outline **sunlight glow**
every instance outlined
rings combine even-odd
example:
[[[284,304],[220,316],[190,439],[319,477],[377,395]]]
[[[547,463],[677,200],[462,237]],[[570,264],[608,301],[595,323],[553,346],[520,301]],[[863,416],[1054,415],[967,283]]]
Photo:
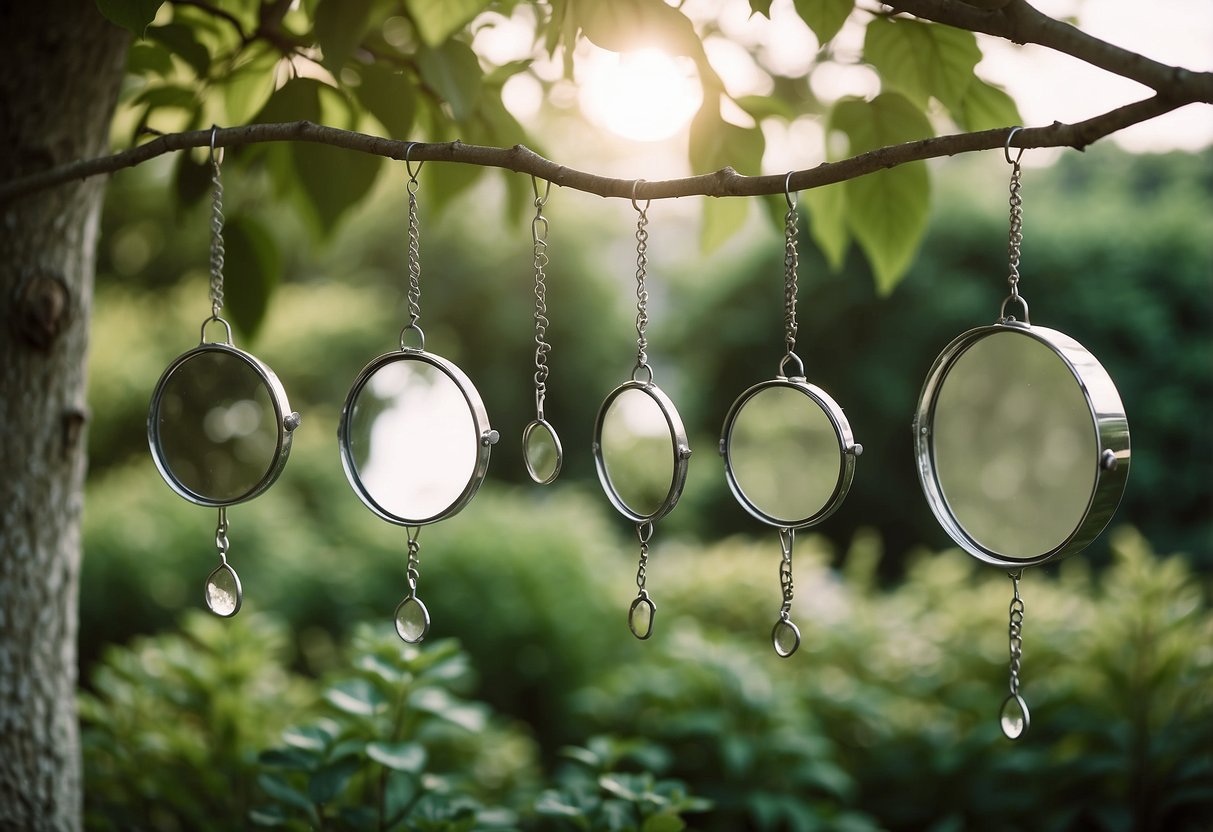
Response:
[[[587,56],[579,71],[581,110],[591,122],[621,137],[644,142],[656,142],[672,137],[687,126],[702,102],[702,92],[693,63],[688,59],[675,59],[656,49],[649,48],[622,54],[596,49]]]

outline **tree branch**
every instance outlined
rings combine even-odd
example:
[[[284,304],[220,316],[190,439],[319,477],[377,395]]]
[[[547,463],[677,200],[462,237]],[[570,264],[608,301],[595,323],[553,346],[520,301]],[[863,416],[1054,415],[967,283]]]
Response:
[[[217,129],[215,147],[233,147],[278,141],[308,141],[400,160],[452,162],[499,168],[534,176],[557,185],[604,197],[654,199],[699,196],[726,197],[783,194],[786,174],[745,176],[728,166],[712,173],[685,178],[643,182],[633,191],[634,180],[610,178],[570,168],[542,157],[522,145],[506,148],[472,145],[459,142],[432,143],[396,141],[301,121]],[[852,179],[909,162],[1004,147],[1010,127],[978,132],[949,135],[884,147],[843,160],[793,172],[790,182],[792,190],[805,190]],[[148,143],[114,155],[76,162],[14,179],[0,185],[0,206],[54,186],[130,168],[170,152],[211,145],[210,129],[164,135]],[[1077,123],[1028,128],[1015,134],[1015,148],[1070,147],[1081,150],[1102,137],[1165,113],[1190,102],[1155,96]]]
[[[1195,72],[1161,63],[1094,37],[1069,24],[1048,17],[1023,0],[891,0],[889,5],[898,11],[909,12],[917,17],[963,29],[997,36],[1020,44],[1031,43],[1049,48],[1152,88],[1161,95],[1190,102],[1213,103],[1213,72]]]

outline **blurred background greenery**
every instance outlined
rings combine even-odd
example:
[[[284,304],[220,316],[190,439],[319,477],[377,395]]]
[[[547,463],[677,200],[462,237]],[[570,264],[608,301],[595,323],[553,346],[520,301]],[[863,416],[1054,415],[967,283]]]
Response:
[[[407,650],[383,629],[404,591],[405,533],[376,519],[347,487],[336,450],[336,419],[349,384],[366,361],[395,347],[405,315],[404,171],[393,171],[330,239],[320,240],[254,178],[226,177],[230,246],[272,235],[281,258],[255,275],[228,275],[229,296],[254,279],[283,275],[259,327],[236,338],[276,371],[303,420],[284,475],[263,497],[230,510],[231,561],[244,580],[245,608],[231,623],[201,617],[202,581],[214,565],[214,512],[181,501],[162,483],[146,450],[145,413],[154,383],[172,358],[195,344],[206,301],[206,205],[163,210],[177,170],[165,159],[113,179],[104,216],[92,347],[90,455],[80,622],[87,812],[91,828],[232,828],[235,816],[270,825],[369,828],[407,813],[412,828],[755,829],[1207,829],[1213,814],[1213,433],[1213,154],[1134,155],[1102,145],[1025,172],[1024,290],[1035,322],[1072,334],[1108,368],[1125,403],[1133,438],[1132,476],[1113,526],[1079,557],[1025,576],[1024,694],[1032,710],[1032,732],[1015,746],[1002,739],[994,718],[1005,691],[1007,579],[950,548],[917,487],[909,423],[932,358],[960,331],[993,322],[1006,287],[1006,165],[988,155],[936,164],[932,229],[909,276],[883,298],[854,250],[836,274],[802,233],[799,348],[809,378],[839,401],[865,451],[843,509],[797,545],[795,617],[805,641],[790,661],[774,657],[768,635],[779,611],[778,540],[733,502],[715,449],[727,407],[749,385],[774,376],[782,348],[782,240],[755,210],[744,233],[708,255],[700,251],[693,209],[654,205],[650,213],[651,359],[696,448],[683,501],[657,528],[647,583],[659,609],[653,640],[636,643],[625,626],[637,555],[634,533],[600,494],[589,449],[595,410],[634,362],[634,261],[631,207],[553,192],[548,297],[552,350],[546,412],[565,444],[565,470],[553,486],[533,487],[525,474],[518,440],[534,412],[530,234],[497,177],[439,206],[432,164],[422,182],[422,308],[428,348],[459,364],[475,382],[501,435],[484,489],[458,517],[422,530],[420,593],[433,615],[432,646]]]

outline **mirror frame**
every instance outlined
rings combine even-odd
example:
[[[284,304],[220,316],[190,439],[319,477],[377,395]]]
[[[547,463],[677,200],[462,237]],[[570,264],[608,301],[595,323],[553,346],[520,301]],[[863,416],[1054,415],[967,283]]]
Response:
[[[603,489],[611,503],[622,515],[637,523],[654,522],[672,511],[679,499],[684,488],[691,454],[686,432],[675,406],[666,394],[650,380],[646,382],[630,380],[615,388],[604,400],[599,409],[595,421],[592,446],[596,470]],[[646,514],[639,513],[628,506],[618,494],[607,472],[601,444],[604,421],[611,404],[622,394],[636,389],[653,399],[665,418],[671,441],[671,452],[674,463],[670,486],[664,499],[653,512]]]
[[[498,433],[490,428],[486,409],[478,392],[468,376],[453,363],[437,355],[422,350],[407,349],[384,354],[374,359],[363,368],[352,385],[343,406],[338,427],[338,441],[342,465],[348,482],[365,505],[379,517],[394,524],[414,527],[434,523],[455,515],[469,503],[481,486],[487,473],[492,447],[499,439]],[[356,399],[372,376],[383,367],[401,361],[417,361],[435,368],[449,378],[459,390],[471,413],[477,444],[477,456],[473,471],[459,496],[444,509],[427,517],[406,517],[394,514],[386,509],[371,495],[362,482],[353,459],[350,444],[350,432]]]
[[[252,499],[265,491],[276,481],[286,464],[291,445],[293,432],[300,424],[300,415],[291,410],[284,388],[275,373],[259,359],[227,343],[214,342],[201,344],[177,357],[165,370],[154,389],[148,413],[147,429],[150,452],[160,475],[175,492],[192,503],[209,507],[231,506]],[[274,409],[274,415],[277,428],[277,441],[273,457],[267,471],[258,482],[245,492],[233,499],[221,500],[205,496],[187,487],[173,474],[161,448],[158,413],[169,379],[182,367],[191,360],[207,353],[217,353],[229,355],[250,367],[265,386]]]
[[[780,528],[800,529],[816,525],[835,513],[845,500],[854,477],[856,457],[862,453],[862,446],[856,443],[851,429],[842,409],[824,390],[807,382],[803,376],[778,376],[774,379],[761,382],[750,387],[733,402],[725,418],[718,451],[724,460],[727,483],[732,494],[748,513],[765,524]],[[834,431],[840,456],[839,475],[831,495],[819,511],[802,519],[791,521],[780,519],[764,511],[750,500],[737,481],[732,462],[731,441],[737,418],[743,408],[753,397],[766,390],[776,388],[789,388],[805,396],[825,413]]]
[[[1013,570],[1059,560],[1082,550],[1102,532],[1112,518],[1124,492],[1131,461],[1129,430],[1123,404],[1110,376],[1094,356],[1075,340],[1058,331],[1009,319],[992,325],[969,330],[952,341],[935,360],[923,386],[913,424],[917,472],[922,490],[934,515],[947,534],[968,554],[986,563]],[[1013,333],[1034,339],[1049,348],[1070,371],[1086,402],[1097,442],[1095,458],[1088,462],[1094,469],[1094,482],[1086,510],[1067,537],[1047,552],[1024,558],[1008,556],[984,546],[968,534],[952,512],[937,476],[934,459],[934,419],[939,393],[949,372],[963,353],[978,341],[997,333]]]

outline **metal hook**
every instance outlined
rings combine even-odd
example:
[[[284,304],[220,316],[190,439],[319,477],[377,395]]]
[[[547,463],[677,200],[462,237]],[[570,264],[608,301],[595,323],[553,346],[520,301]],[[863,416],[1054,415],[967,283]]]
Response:
[[[638,179],[633,182],[631,201],[633,208],[639,213],[644,214],[651,203],[651,199],[646,199],[644,208],[641,208],[638,204],[636,195],[638,186],[647,180],[642,179]]]
[[[223,157],[223,148],[219,148],[218,157],[216,154],[216,135],[219,128],[214,123],[211,128],[210,143],[210,160],[213,165],[217,166],[222,163]]]
[[[1024,152],[1024,148],[1019,148],[1019,153],[1013,161],[1010,154],[1011,143],[1016,133],[1024,129],[1021,125],[1012,128],[1007,136],[1004,146],[1004,156],[1008,164],[1018,165]]]
[[[535,207],[542,208],[546,203],[550,194],[551,180],[545,180],[546,186],[542,197],[540,196],[538,186],[538,180],[532,173],[531,177],[532,181],[532,186],[535,199]]]
[[[411,142],[407,145],[405,159],[406,169],[411,180],[415,180],[420,172],[424,163],[424,161],[419,162],[416,171],[413,170],[410,158],[412,150],[417,143],[415,142]]]
[[[785,179],[785,197],[789,210],[794,211],[796,210],[798,202],[798,198],[792,196],[790,189],[790,181],[795,171],[789,171]]]

